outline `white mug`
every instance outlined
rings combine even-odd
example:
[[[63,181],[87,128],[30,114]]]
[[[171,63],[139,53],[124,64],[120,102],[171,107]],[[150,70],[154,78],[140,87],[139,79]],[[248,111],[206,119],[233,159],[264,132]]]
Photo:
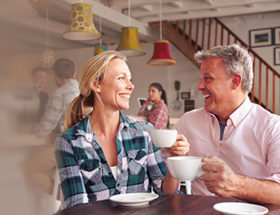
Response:
[[[201,168],[203,164],[201,161],[201,157],[191,156],[176,156],[174,157],[168,157],[167,159],[167,163],[168,169],[173,177],[178,180],[183,181],[188,181],[192,180],[196,177],[200,177],[201,176],[205,173]]]
[[[176,141],[177,134],[177,130],[159,129],[154,129],[150,131],[150,134],[153,144],[159,147],[171,147]]]

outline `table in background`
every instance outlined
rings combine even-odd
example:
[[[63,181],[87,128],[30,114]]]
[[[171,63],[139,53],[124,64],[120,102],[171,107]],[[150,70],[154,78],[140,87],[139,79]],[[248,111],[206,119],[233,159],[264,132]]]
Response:
[[[149,206],[143,207],[127,207],[121,206],[108,200],[78,205],[73,207],[69,208],[57,213],[56,215],[97,215],[102,214],[107,215],[114,214],[127,215],[131,214],[136,215],[171,215],[169,214],[180,215],[186,214],[195,215],[218,215],[222,214],[213,209],[213,205],[220,202],[240,202],[240,200],[233,198],[212,197],[208,196],[190,196],[182,194],[175,194],[171,195],[161,196],[157,199],[151,202],[150,202]],[[265,206],[272,210],[267,214],[280,214],[280,206]]]

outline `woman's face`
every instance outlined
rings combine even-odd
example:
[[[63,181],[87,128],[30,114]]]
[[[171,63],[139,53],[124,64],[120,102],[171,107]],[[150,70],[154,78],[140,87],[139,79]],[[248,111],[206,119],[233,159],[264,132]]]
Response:
[[[108,65],[104,81],[99,84],[99,88],[95,89],[95,93],[96,91],[105,107],[114,110],[127,110],[129,107],[129,100],[132,92],[135,86],[131,83],[131,74],[129,69],[127,65],[124,60],[118,59],[112,59]]]
[[[156,87],[150,86],[149,89],[148,94],[149,92],[149,100],[153,102],[159,102],[161,99],[162,91],[159,91]]]

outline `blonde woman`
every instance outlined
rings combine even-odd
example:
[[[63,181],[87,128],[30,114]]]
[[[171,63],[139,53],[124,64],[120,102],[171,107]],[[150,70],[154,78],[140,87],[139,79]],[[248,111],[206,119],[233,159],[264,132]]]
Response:
[[[121,111],[129,109],[129,99],[134,87],[131,81],[131,74],[123,56],[119,53],[114,51],[107,51],[89,59],[81,69],[79,85],[81,94],[73,100],[68,110],[65,126],[67,130],[57,138],[56,147],[56,156],[66,208],[78,204],[107,199],[113,195],[121,193],[150,192],[152,187],[157,194],[163,190],[166,194],[171,194],[175,192],[178,186],[178,181],[173,178],[167,172],[166,167],[162,159],[159,148],[154,147],[148,132],[152,125],[144,121],[137,121],[124,115]],[[177,142],[173,145],[172,150],[173,155],[184,155],[188,152],[189,146],[183,135],[178,135]]]

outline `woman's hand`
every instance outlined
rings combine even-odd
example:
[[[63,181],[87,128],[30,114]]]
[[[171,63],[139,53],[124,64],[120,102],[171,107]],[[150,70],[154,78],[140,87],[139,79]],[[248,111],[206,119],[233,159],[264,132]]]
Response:
[[[178,134],[176,138],[176,142],[169,148],[170,156],[183,156],[187,154],[189,150],[190,145],[187,140],[185,136],[182,134]]]

